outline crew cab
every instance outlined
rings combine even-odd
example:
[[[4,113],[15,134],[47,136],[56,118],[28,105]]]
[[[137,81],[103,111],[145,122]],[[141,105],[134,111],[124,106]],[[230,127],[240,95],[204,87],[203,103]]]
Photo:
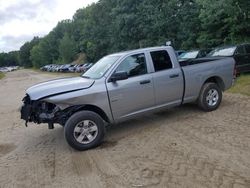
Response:
[[[50,129],[54,128],[54,123],[58,123],[64,126],[65,137],[69,145],[78,150],[84,150],[98,146],[103,141],[105,130],[105,126],[109,124],[113,124],[153,112],[187,103],[196,102],[201,109],[205,111],[212,111],[218,108],[222,99],[222,92],[233,86],[235,63],[233,58],[225,58],[215,59],[208,61],[202,59],[188,65],[181,67],[177,59],[175,52],[171,46],[163,46],[161,47],[156,47],[140,49],[112,54],[102,58],[80,77],[66,78],[49,81],[35,85],[27,89],[21,110],[21,118],[27,122],[42,123],[47,123]]]

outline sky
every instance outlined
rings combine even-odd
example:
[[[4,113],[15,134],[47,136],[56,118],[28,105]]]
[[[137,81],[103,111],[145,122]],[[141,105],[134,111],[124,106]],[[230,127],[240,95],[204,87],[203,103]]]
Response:
[[[77,9],[85,7],[90,4],[99,1],[97,0],[72,0],[68,1],[52,0],[0,0],[0,52],[7,52],[17,50],[26,42],[32,40],[33,37],[36,36],[42,37],[50,32],[56,25],[59,21],[72,18]]]

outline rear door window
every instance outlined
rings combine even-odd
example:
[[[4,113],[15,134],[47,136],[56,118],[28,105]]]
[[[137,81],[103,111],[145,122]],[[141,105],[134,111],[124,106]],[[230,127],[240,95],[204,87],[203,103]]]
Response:
[[[152,59],[155,71],[155,72],[163,70],[171,69],[173,67],[172,64],[170,57],[167,51],[166,50],[162,50],[160,51],[156,51],[150,52]]]

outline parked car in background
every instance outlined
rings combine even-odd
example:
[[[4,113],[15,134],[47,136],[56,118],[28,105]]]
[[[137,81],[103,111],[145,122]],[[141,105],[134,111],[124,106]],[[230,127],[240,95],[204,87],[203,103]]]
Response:
[[[179,50],[175,51],[177,57],[178,57],[182,54],[186,52],[187,51],[182,50]]]
[[[77,73],[81,72],[82,68],[82,66],[83,68],[85,64],[79,64],[77,67],[75,72],[79,72]]]
[[[52,69],[53,64],[52,64],[48,66],[46,71],[51,72],[51,67]]]
[[[86,68],[89,64],[90,63],[86,63],[80,68],[80,72],[86,72]]]
[[[73,63],[69,68],[69,72],[76,72],[76,68],[80,65],[77,64],[73,65]]]
[[[76,72],[85,72],[94,64],[92,63],[84,63],[86,64],[82,64],[77,67]]]
[[[0,67],[0,72],[9,72],[14,71],[20,68],[18,67],[20,66],[9,66],[5,67]]]
[[[47,65],[46,65],[40,68],[40,70],[45,71],[50,71],[50,70],[53,65],[51,64]]]
[[[16,70],[12,67],[6,67],[4,68],[8,69],[9,72]]]
[[[50,65],[49,72],[56,72],[56,69],[58,65],[54,64],[51,66]]]
[[[5,73],[5,72],[9,72],[9,70],[5,67],[0,67],[0,72]]]
[[[14,70],[17,70],[21,67],[18,66],[12,66]]]
[[[205,57],[211,50],[207,50],[203,49],[201,50],[194,50],[185,52],[178,56],[179,61],[184,61],[189,59],[193,59]]]
[[[92,63],[88,63],[84,68],[83,72],[85,72],[89,69],[95,64]]]
[[[65,64],[61,66],[60,67],[58,70],[60,72],[67,72],[69,67],[70,67],[70,64]]]
[[[56,72],[60,72],[60,69],[65,65],[58,65],[55,69]]]
[[[44,71],[53,72],[84,72],[90,68],[93,64],[91,63],[88,63],[84,64],[62,64],[64,65],[60,64],[52,64],[46,65],[40,68],[40,70]]]
[[[47,66],[49,65],[44,65],[46,66],[43,66],[39,69],[42,71],[46,71],[47,70]]]
[[[219,47],[216,48],[207,55],[207,57],[233,57],[236,63],[236,67],[237,71],[238,74],[248,72],[250,72],[250,44],[242,44],[238,45],[234,45]]]

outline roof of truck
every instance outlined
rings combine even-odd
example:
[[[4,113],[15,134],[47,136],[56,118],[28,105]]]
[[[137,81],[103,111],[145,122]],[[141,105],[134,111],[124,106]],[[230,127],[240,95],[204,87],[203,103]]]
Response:
[[[139,52],[147,50],[156,50],[160,48],[170,48],[170,46],[159,46],[155,47],[150,47],[137,49],[125,51],[114,53],[109,55],[112,56],[121,56],[136,52]]]

